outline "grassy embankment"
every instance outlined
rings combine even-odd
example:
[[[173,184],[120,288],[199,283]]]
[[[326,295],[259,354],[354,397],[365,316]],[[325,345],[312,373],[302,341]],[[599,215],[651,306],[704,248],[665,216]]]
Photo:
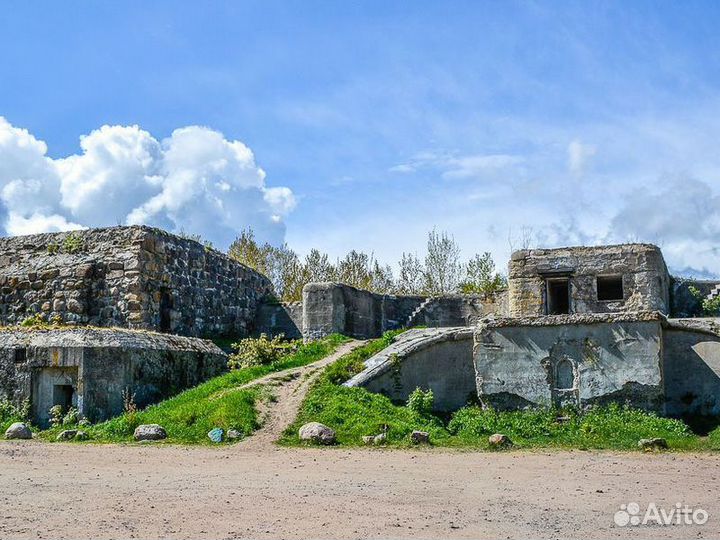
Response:
[[[303,345],[295,352],[271,364],[238,369],[214,378],[164,401],[133,413],[126,413],[102,423],[80,428],[90,435],[90,442],[131,442],[134,429],[141,424],[161,424],[169,435],[165,442],[188,444],[210,443],[207,434],[212,428],[235,429],[247,436],[259,427],[255,403],[266,390],[261,386],[238,390],[242,386],[267,374],[306,365],[321,359],[334,352],[348,338],[338,335],[332,335],[322,340]],[[76,425],[65,425],[39,432],[39,437],[48,440],[53,440],[62,429],[77,429]],[[4,429],[13,421],[20,421],[16,414],[13,418],[0,416],[0,423]]]
[[[388,427],[388,446],[411,446],[410,435],[413,430],[429,431],[433,446],[488,449],[488,436],[494,433],[504,433],[520,448],[608,449],[619,450],[636,450],[639,438],[664,437],[672,450],[720,450],[720,428],[715,429],[706,438],[694,434],[686,424],[679,420],[664,418],[647,412],[615,405],[594,408],[582,413],[571,410],[542,409],[512,412],[484,410],[477,406],[468,406],[447,417],[416,412],[403,405],[391,402],[387,397],[358,388],[341,387],[342,382],[362,370],[363,361],[390,344],[397,333],[388,333],[382,338],[354,351],[328,367],[310,391],[301,407],[296,422],[285,431],[280,443],[290,446],[302,444],[297,435],[298,429],[304,422],[317,421],[332,427],[337,433],[338,444],[345,446],[362,445],[362,436],[378,434],[384,426]]]

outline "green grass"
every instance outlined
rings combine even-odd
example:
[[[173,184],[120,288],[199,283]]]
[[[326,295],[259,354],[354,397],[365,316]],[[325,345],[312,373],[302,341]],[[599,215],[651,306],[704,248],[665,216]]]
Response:
[[[384,426],[388,427],[388,446],[402,447],[411,445],[410,435],[413,430],[429,431],[433,446],[488,449],[488,437],[494,433],[504,433],[520,448],[604,449],[621,450],[636,450],[639,438],[664,437],[672,450],[720,450],[720,428],[714,429],[707,438],[695,435],[686,424],[679,420],[660,417],[654,414],[617,405],[592,408],[584,413],[568,410],[539,409],[509,412],[484,410],[476,406],[468,406],[456,412],[449,418],[431,414],[420,414],[401,404],[393,403],[387,397],[359,388],[348,388],[340,385],[362,369],[364,361],[390,344],[397,333],[390,333],[354,351],[327,368],[308,394],[301,407],[296,421],[285,431],[280,443],[289,446],[303,445],[297,435],[299,427],[306,422],[318,421],[336,430],[338,444],[342,446],[363,445],[362,436],[378,434]]]
[[[321,340],[302,345],[296,352],[269,365],[257,366],[236,370],[209,380],[193,388],[134,414],[126,413],[102,423],[83,428],[95,442],[116,442],[131,441],[135,427],[141,424],[161,424],[168,433],[167,442],[189,444],[211,444],[206,433],[216,426],[225,430],[236,429],[248,436],[259,427],[255,404],[263,391],[261,387],[239,390],[237,388],[270,373],[306,365],[321,359],[334,351],[348,339],[340,335],[333,335]],[[41,432],[40,437],[53,441],[60,431],[74,426],[62,426]]]

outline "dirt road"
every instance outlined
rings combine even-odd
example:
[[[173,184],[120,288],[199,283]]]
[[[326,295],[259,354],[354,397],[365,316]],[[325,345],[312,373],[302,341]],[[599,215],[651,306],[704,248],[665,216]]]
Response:
[[[720,458],[712,455],[649,455],[578,452],[539,453],[513,452],[497,454],[457,452],[271,448],[257,451],[239,446],[212,448],[161,446],[100,446],[7,441],[0,444],[0,538],[388,538],[583,537],[707,538],[720,536]],[[644,509],[650,501],[669,510],[677,501],[707,511],[710,517],[705,525],[618,527],[612,523],[614,514],[628,502],[638,502]]]

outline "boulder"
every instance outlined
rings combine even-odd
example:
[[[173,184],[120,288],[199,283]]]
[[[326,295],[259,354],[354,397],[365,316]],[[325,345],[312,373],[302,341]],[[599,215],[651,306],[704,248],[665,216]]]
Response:
[[[668,444],[666,440],[662,438],[650,438],[648,439],[640,439],[638,442],[638,446],[639,448],[647,451],[652,450],[656,450],[667,449],[669,448]]]
[[[503,434],[496,433],[490,436],[488,440],[489,444],[491,448],[505,448],[513,446],[513,444],[509,437]]]
[[[224,430],[221,428],[213,428],[213,429],[209,431],[207,435],[212,442],[216,443],[220,443],[223,441],[224,437]]]
[[[336,441],[336,434],[334,430],[318,422],[311,422],[302,426],[299,431],[299,438],[304,441],[310,441],[317,444],[330,445],[334,444]]]
[[[157,424],[147,424],[145,425],[139,425],[134,432],[134,439],[137,441],[150,441],[161,440],[167,438],[167,434],[164,428]]]
[[[56,440],[61,441],[66,441],[74,439],[78,433],[78,430],[72,429],[68,430],[64,430],[57,435]]]
[[[235,429],[229,429],[227,433],[227,439],[230,440],[236,440],[241,439],[243,438],[243,434],[239,431]]]
[[[430,444],[430,437],[429,433],[424,431],[414,430],[411,434],[411,439],[414,444]]]
[[[32,439],[32,432],[28,426],[24,423],[20,422],[16,422],[9,426],[5,432],[5,439]]]

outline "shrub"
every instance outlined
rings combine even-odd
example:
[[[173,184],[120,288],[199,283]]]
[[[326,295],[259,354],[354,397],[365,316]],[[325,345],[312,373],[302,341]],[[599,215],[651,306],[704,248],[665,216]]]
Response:
[[[85,250],[85,245],[83,239],[78,233],[72,232],[65,237],[62,246],[64,251],[71,254],[79,252]]]
[[[282,333],[269,339],[266,334],[261,334],[259,338],[246,338],[232,345],[236,352],[231,355],[227,365],[231,369],[238,369],[252,366],[263,365],[268,365],[278,361],[282,358],[297,351],[300,345],[299,340],[287,341]]]
[[[78,410],[74,407],[70,407],[63,417],[62,422],[63,425],[72,425],[77,424],[80,418]]]
[[[55,405],[49,409],[49,414],[50,424],[54,427],[61,425],[63,421],[63,409],[61,405]]]
[[[434,402],[434,395],[432,390],[423,391],[421,388],[417,387],[410,395],[407,402],[407,407],[413,411],[421,415],[428,415],[432,413]]]

